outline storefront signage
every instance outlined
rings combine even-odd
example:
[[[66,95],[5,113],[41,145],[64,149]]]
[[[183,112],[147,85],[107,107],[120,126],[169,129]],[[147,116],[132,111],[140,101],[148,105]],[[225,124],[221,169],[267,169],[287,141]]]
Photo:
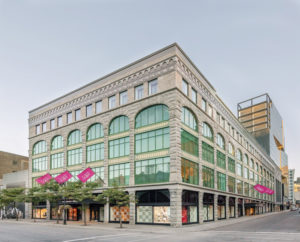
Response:
[[[46,174],[45,175],[40,177],[36,179],[36,182],[42,185],[43,185],[48,182],[48,181],[52,179],[52,176],[48,173]]]
[[[90,168],[88,168],[86,169],[76,176],[80,179],[83,183],[84,183],[96,173]]]
[[[270,194],[270,195],[274,193],[274,192],[273,190],[266,187],[262,185],[258,184],[254,186],[254,189],[261,193],[265,193]]]
[[[66,171],[64,172],[59,175],[55,177],[55,180],[60,184],[64,183],[70,179],[71,177],[72,179],[72,176],[70,172],[68,171]]]

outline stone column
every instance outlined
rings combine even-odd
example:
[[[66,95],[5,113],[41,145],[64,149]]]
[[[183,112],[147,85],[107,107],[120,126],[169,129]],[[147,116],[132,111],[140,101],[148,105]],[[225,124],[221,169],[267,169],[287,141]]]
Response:
[[[109,221],[109,203],[105,203],[107,204],[104,204],[104,223],[108,223]]]
[[[216,194],[214,194],[214,221],[218,221],[218,195]]]
[[[226,196],[226,201],[225,205],[226,213],[226,219],[229,219],[230,215],[229,200],[229,196]]]
[[[133,202],[131,202],[130,205],[130,224],[135,224],[136,219],[135,218],[136,204]],[[131,198],[135,197],[135,191],[130,191],[129,193],[130,197],[133,197]]]
[[[242,215],[245,216],[245,212],[244,199],[242,201]]]
[[[203,224],[203,220],[204,216],[203,211],[203,194],[205,194],[201,191],[199,191],[198,196],[198,209],[199,209],[198,213],[199,223],[202,224]]]
[[[235,218],[238,218],[238,197],[235,197]]]
[[[47,215],[46,219],[49,220],[51,219],[51,205],[48,199],[46,202],[47,214]]]
[[[182,190],[178,188],[174,188],[176,189],[170,189],[170,223],[172,227],[181,227],[182,225]]]

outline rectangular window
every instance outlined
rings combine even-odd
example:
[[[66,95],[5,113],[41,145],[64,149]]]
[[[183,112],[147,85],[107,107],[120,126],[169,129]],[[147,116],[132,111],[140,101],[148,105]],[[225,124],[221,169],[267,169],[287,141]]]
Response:
[[[244,167],[244,178],[248,179],[249,177],[249,172],[248,168]]]
[[[224,154],[218,150],[217,151],[217,165],[222,168],[225,169],[226,169],[226,158],[225,154]]]
[[[41,157],[34,159],[32,159],[32,172],[38,172],[47,170],[47,165],[48,161],[47,156],[43,156],[45,157]]]
[[[115,108],[116,104],[116,99],[115,95],[108,98],[109,105],[109,109]]]
[[[149,95],[152,95],[157,93],[157,88],[158,84],[157,79],[153,80],[148,83],[148,91]]]
[[[237,188],[237,193],[239,194],[243,194],[243,182],[239,180],[236,180]]]
[[[60,117],[57,117],[57,127],[61,127],[62,125],[62,116],[58,116]]]
[[[206,143],[204,142],[202,142],[202,159],[211,163],[214,164],[214,148]]]
[[[146,160],[138,161],[135,162],[135,184],[147,184],[152,183],[167,182],[169,181],[170,169],[170,159],[169,157],[165,157],[163,158],[158,158]]]
[[[67,153],[67,165],[70,166],[80,164],[82,163],[82,148],[76,148],[78,149],[68,150]]]
[[[222,191],[226,191],[226,175],[220,172],[217,172],[217,189]]]
[[[237,175],[242,177],[242,165],[240,163],[236,163],[236,171]]]
[[[94,162],[102,160],[104,160],[104,143],[100,143],[98,144],[94,144],[86,147],[87,151],[86,150],[87,158],[87,162]]]
[[[42,124],[42,132],[46,132],[47,130],[47,123],[45,122],[43,123]]]
[[[123,105],[127,104],[128,100],[128,92],[126,91],[122,92],[121,91],[119,98],[120,98],[119,102],[120,100],[120,105]]]
[[[202,110],[206,112],[207,110],[207,104],[206,100],[202,98],[202,101],[201,106]]]
[[[190,161],[183,158],[181,158],[181,170],[182,180],[183,182],[192,184],[197,185],[199,184],[199,165],[196,163]]]
[[[188,83],[184,80],[182,80],[182,91],[184,94],[188,96]]]
[[[181,149],[186,152],[193,155],[198,157],[199,156],[198,147],[198,138],[182,129],[181,130]]]
[[[124,137],[122,138],[109,141],[109,157],[110,159],[119,157],[128,156],[130,152],[129,143],[129,137]]]
[[[137,154],[146,152],[150,152],[163,149],[168,149],[170,145],[169,140],[170,140],[169,135],[169,129],[168,127],[166,128],[160,129],[147,132],[138,134],[135,135],[135,153]]]
[[[235,173],[235,160],[229,157],[228,158],[228,170],[233,173]]]
[[[253,171],[250,170],[249,173],[249,178],[250,180],[254,180],[254,175]]]
[[[211,118],[213,114],[213,110],[211,105],[208,105],[208,114]]]
[[[86,117],[88,117],[92,115],[93,114],[92,111],[92,104],[90,104],[86,106]]]
[[[192,97],[191,97],[193,102],[196,103],[197,103],[197,93],[192,87]]]
[[[91,177],[88,181],[89,182],[97,182],[101,185],[99,186],[103,186],[104,176],[104,167],[102,166],[103,167],[98,167],[90,168],[94,171],[95,175]]]
[[[68,124],[72,122],[72,112],[68,112],[70,113],[67,113],[67,122]]]
[[[40,134],[40,125],[36,125],[35,128],[36,131],[36,135]]]
[[[138,100],[144,97],[143,96],[144,89],[143,85],[138,85],[140,86],[135,87],[135,100]]]
[[[55,119],[51,119],[50,122],[50,128],[51,130],[55,129]]]
[[[75,121],[77,121],[81,119],[81,111],[82,110],[78,109],[76,110],[75,111]]]
[[[249,196],[249,184],[248,183],[244,183],[244,194],[245,196]]]
[[[109,167],[109,186],[117,185],[118,186],[124,186],[129,185],[130,169],[130,163],[125,163],[121,164],[111,165]]]
[[[236,193],[235,192],[235,178],[230,176],[228,176],[228,192]]]
[[[102,112],[102,101],[98,101],[97,103],[96,101],[96,113],[98,113]]]
[[[205,187],[214,188],[214,170],[210,168],[203,166],[202,167],[202,174],[203,186]]]
[[[60,153],[52,154],[50,158],[51,160],[51,161],[50,165],[51,169],[55,169],[63,167],[64,161],[64,153],[62,152]]]

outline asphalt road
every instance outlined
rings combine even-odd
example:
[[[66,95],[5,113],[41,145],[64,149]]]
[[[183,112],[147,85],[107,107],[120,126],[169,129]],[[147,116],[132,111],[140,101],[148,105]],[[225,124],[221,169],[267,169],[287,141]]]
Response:
[[[135,229],[120,229],[116,226],[105,229],[100,227],[61,226],[56,226],[52,224],[34,224],[18,222],[0,222],[0,242],[44,242],[48,241],[73,242],[88,242],[107,241],[136,242],[141,241],[145,242],[152,241],[162,242],[187,241],[254,241],[300,241],[300,213],[296,212],[285,212],[255,219],[215,228],[216,229],[200,230],[201,225],[193,226],[188,226],[178,229],[168,227],[154,226],[149,227],[145,231],[144,226],[140,226]]]

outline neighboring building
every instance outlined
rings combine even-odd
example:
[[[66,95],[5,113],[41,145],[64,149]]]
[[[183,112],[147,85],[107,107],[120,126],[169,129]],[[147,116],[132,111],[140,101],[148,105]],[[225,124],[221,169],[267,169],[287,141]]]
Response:
[[[123,208],[123,221],[145,224],[169,224],[175,226],[234,218],[240,216],[274,211],[276,193],[272,195],[260,194],[253,188],[258,182],[274,190],[277,180],[281,185],[281,171],[267,152],[261,147],[257,141],[243,126],[218,96],[214,88],[206,79],[176,43],[171,45],[67,94],[29,112],[29,180],[30,186],[34,185],[36,179],[48,172],[54,176],[67,169],[72,173],[74,182],[77,174],[87,167],[91,167],[99,177],[104,180],[104,186],[94,191],[98,193],[115,183],[125,187],[128,192],[137,196],[139,202]],[[90,220],[113,222],[118,220],[118,208],[113,204],[96,204],[90,204],[88,213]],[[81,216],[79,208],[80,204],[70,203],[72,207],[68,212],[68,220],[79,220]],[[47,218],[51,218],[51,204],[44,207],[48,211]]]
[[[0,187],[2,184],[2,179],[4,174],[14,172],[25,170],[28,170],[28,157],[10,153],[2,151],[0,151]]]
[[[3,177],[2,182],[2,186],[0,187],[0,191],[1,189],[12,188],[17,188],[19,187],[28,188],[28,168],[27,170],[23,170],[11,173],[4,174]],[[17,202],[16,205],[17,210],[20,216],[24,218],[25,217],[25,203],[21,202]],[[6,208],[0,211],[0,216],[1,218],[1,213],[5,214],[8,217],[14,216],[16,214],[13,210],[13,206],[11,205]],[[27,208],[28,211],[28,206]]]
[[[300,178],[298,177],[296,181],[294,183],[294,192],[300,192]]]
[[[295,204],[294,191],[294,181],[295,169],[289,169],[289,201],[291,205],[294,205]]]
[[[264,94],[259,96],[258,96],[239,103],[238,106],[238,114],[239,120],[243,125],[256,139],[260,145],[264,148],[267,153],[282,171],[282,178],[281,176],[282,184],[280,189],[278,185],[277,193],[282,193],[282,197],[276,196],[277,197],[276,201],[280,204],[282,200],[285,208],[289,206],[288,199],[289,195],[288,194],[289,189],[288,184],[288,157],[285,151],[285,141],[284,136],[283,121],[280,114],[268,94]]]

